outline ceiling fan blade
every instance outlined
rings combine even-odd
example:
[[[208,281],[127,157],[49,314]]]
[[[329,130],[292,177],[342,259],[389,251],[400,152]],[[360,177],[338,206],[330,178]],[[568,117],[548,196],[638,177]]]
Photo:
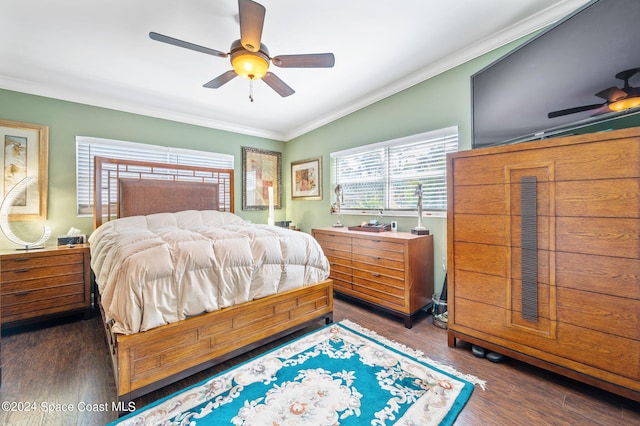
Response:
[[[220,87],[228,82],[237,76],[237,74],[234,70],[230,70],[208,82],[203,85],[203,87],[208,88],[213,88],[215,89]]]
[[[261,38],[265,15],[266,11],[265,7],[251,0],[238,0],[239,10],[239,18],[241,38],[241,43],[244,48],[252,52],[256,52],[260,50],[261,42]]]
[[[291,95],[295,93],[295,91],[274,74],[268,71],[262,78],[262,80],[281,96],[286,97]]]
[[[610,102],[614,102],[617,100],[627,97],[628,95],[626,92],[614,86],[597,93],[596,96],[604,99]]]
[[[590,110],[596,109],[601,107],[606,104],[591,104],[593,105],[588,105],[561,110],[548,113],[548,118],[553,118],[562,116]]]
[[[278,67],[287,68],[330,68],[334,66],[335,62],[335,57],[333,53],[322,53],[320,54],[309,54],[287,55],[280,55],[272,58],[272,63]]]
[[[180,47],[196,51],[207,54],[224,58],[228,56],[228,54],[217,50],[205,47],[171,37],[153,32],[149,32],[149,37],[154,40],[162,42]]]

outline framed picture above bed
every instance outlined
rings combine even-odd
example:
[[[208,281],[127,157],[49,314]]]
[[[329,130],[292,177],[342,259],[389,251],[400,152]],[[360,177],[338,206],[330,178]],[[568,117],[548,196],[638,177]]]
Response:
[[[291,177],[292,199],[297,200],[322,200],[322,158],[318,157],[310,159],[297,161],[291,163]]]
[[[243,210],[264,210],[269,209],[271,198],[274,208],[281,209],[281,167],[282,157],[281,153],[272,151],[248,147],[242,147],[242,163],[243,181],[242,194]],[[269,188],[273,188],[270,192]]]
[[[27,177],[35,178],[35,182],[28,185],[24,194],[18,196],[15,200],[9,215],[9,220],[47,220],[48,184],[48,149],[49,139],[47,126],[4,120],[0,120],[0,139],[2,143],[2,151],[0,155],[3,167],[3,174],[1,183],[2,191],[0,199],[1,201],[13,187]]]

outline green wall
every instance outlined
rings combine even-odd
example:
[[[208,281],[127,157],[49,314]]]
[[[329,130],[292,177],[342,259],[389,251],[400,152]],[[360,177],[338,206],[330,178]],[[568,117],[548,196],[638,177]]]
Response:
[[[54,242],[57,235],[64,235],[72,225],[89,235],[93,228],[92,217],[76,217],[75,170],[75,136],[87,136],[218,152],[234,155],[236,168],[234,201],[235,211],[247,219],[256,222],[266,222],[267,211],[242,211],[241,146],[248,146],[282,152],[286,146],[284,142],[244,135],[107,109],[4,90],[0,90],[0,119],[45,125],[49,127],[49,167],[48,224],[52,229],[52,238],[49,243]],[[12,222],[11,227],[18,236],[27,241],[38,239],[42,231],[42,223],[26,222]],[[12,248],[16,246],[0,235],[0,248]],[[277,211],[275,220],[281,220],[280,215],[284,215],[284,211]]]

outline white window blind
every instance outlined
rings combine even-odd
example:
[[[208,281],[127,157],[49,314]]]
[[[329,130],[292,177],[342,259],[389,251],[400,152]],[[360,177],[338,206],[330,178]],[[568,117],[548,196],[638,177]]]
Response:
[[[341,206],[342,210],[370,211],[375,212],[380,210],[399,212],[416,210],[417,201],[416,188],[418,184],[422,184],[423,200],[423,209],[429,211],[446,211],[447,206],[446,183],[446,153],[458,151],[458,130],[456,126],[444,129],[332,153],[332,185],[342,184],[344,202]]]
[[[91,215],[93,211],[93,196],[94,156],[164,163],[220,168],[234,168],[234,155],[167,147],[138,143],[90,137],[76,136],[76,173],[77,211],[78,215]]]

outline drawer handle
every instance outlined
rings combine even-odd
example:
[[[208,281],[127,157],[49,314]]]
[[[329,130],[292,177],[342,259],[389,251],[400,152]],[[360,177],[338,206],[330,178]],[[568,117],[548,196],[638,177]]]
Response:
[[[29,258],[17,258],[13,260],[17,262],[23,262],[28,261],[31,259]]]
[[[25,273],[30,271],[32,269],[28,268],[24,268],[26,269],[17,269],[13,272],[18,273]]]
[[[372,273],[372,276],[376,277],[380,277],[382,275],[378,273]]]
[[[15,295],[18,296],[25,296],[31,293],[30,291],[19,291],[21,292],[16,292]]]

